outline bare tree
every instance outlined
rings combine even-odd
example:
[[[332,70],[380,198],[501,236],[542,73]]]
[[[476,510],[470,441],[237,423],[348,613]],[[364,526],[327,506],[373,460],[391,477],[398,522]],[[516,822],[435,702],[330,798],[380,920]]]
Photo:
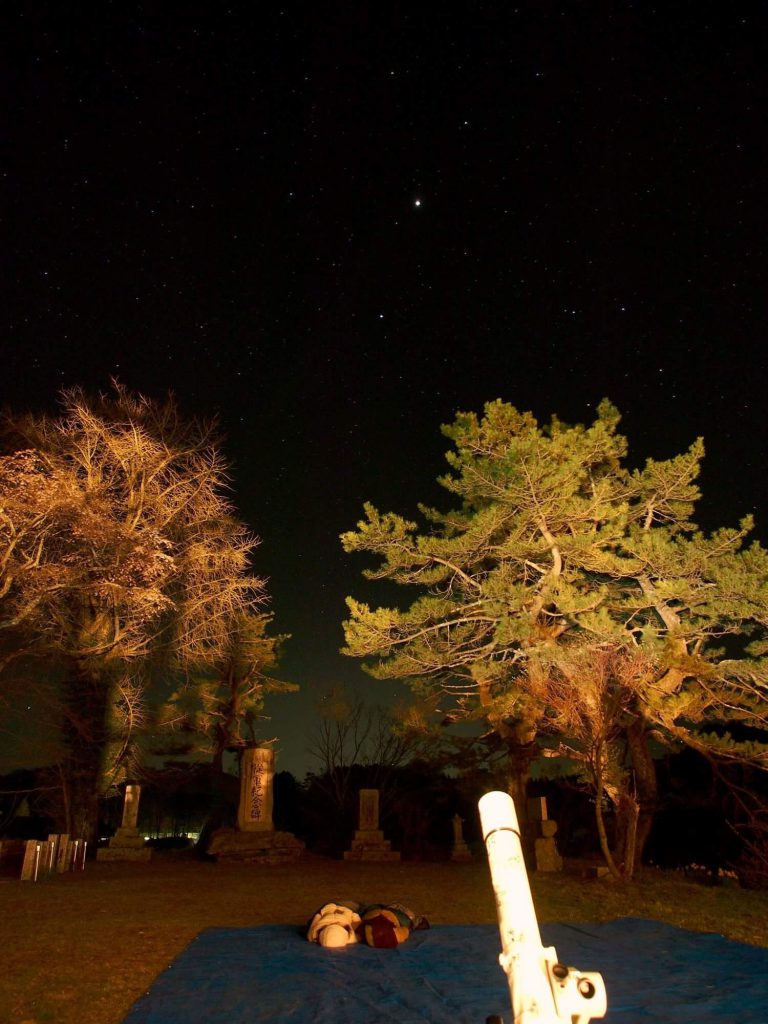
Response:
[[[0,459],[0,632],[11,639],[2,648],[53,658],[67,667],[67,679],[62,693],[73,831],[94,832],[97,795],[118,778],[131,746],[131,735],[141,720],[147,660],[163,648],[175,664],[187,669],[216,659],[227,645],[232,621],[264,601],[264,583],[248,570],[256,540],[236,517],[227,493],[228,477],[215,425],[182,420],[172,398],[159,404],[115,385],[113,394],[90,399],[79,389],[63,392],[61,416],[9,417],[6,423],[10,452]]]
[[[388,784],[394,769],[406,763],[419,749],[423,738],[419,731],[409,728],[396,708],[391,710],[366,705],[364,701],[355,698],[342,686],[330,690],[321,700],[317,709],[317,722],[307,750],[317,762],[320,770],[315,776],[315,783],[325,791],[340,812],[349,809],[353,798],[353,768],[361,766],[369,769],[371,784],[382,790],[382,804],[386,801]]]

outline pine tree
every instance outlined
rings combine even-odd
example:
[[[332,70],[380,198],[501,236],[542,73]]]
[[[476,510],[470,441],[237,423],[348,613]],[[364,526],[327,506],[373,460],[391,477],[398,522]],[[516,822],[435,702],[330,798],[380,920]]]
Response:
[[[765,758],[767,747],[734,741],[724,728],[735,721],[766,728],[766,633],[768,606],[768,553],[757,543],[744,547],[752,521],[705,536],[692,519],[704,442],[696,440],[687,452],[665,461],[648,460],[640,470],[627,467],[627,440],[618,433],[619,412],[605,399],[592,426],[566,425],[555,417],[545,426],[501,400],[487,404],[482,417],[463,412],[443,431],[454,444],[446,456],[451,470],[439,481],[458,503],[450,512],[421,507],[424,526],[366,504],[364,521],[341,538],[345,551],[372,553],[379,563],[364,576],[417,588],[421,595],[406,608],[373,608],[349,598],[345,654],[370,659],[367,670],[378,678],[403,678],[420,693],[453,698],[453,716],[482,717],[508,748],[511,796],[523,801],[530,768],[544,735],[556,735],[570,752],[578,754],[594,789],[614,807],[617,825],[612,862],[617,874],[632,875],[649,830],[657,796],[651,738],[684,743],[720,756]]]

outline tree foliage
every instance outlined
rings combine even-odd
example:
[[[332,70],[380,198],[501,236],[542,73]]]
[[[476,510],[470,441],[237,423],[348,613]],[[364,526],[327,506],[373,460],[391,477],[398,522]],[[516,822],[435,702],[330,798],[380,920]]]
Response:
[[[349,598],[345,654],[372,659],[367,668],[376,677],[407,679],[418,691],[451,697],[455,716],[482,716],[507,743],[512,760],[512,793],[522,798],[526,767],[537,752],[536,739],[554,733],[578,757],[599,793],[618,809],[617,872],[631,873],[636,858],[634,836],[640,827],[639,849],[646,833],[656,794],[649,739],[685,743],[723,755],[766,759],[766,747],[733,740],[725,727],[735,722],[766,728],[768,554],[758,543],[745,544],[752,520],[705,535],[692,519],[703,447],[700,438],[682,455],[631,469],[617,411],[606,399],[591,426],[567,425],[554,418],[545,426],[501,400],[487,404],[482,417],[462,412],[444,432],[454,445],[447,455],[450,471],[439,480],[458,506],[447,512],[421,507],[424,525],[365,505],[365,519],[341,538],[345,551],[374,554],[378,564],[364,575],[418,588],[419,596],[406,608],[373,608]]]
[[[272,617],[269,613],[249,611],[241,614],[232,621],[227,641],[214,659],[201,670],[193,672],[171,696],[161,711],[161,723],[171,728],[177,737],[212,757],[214,764],[221,772],[225,750],[240,748],[257,741],[257,723],[262,717],[266,694],[277,692],[295,692],[299,686],[275,678],[272,673],[279,661],[281,646],[288,637],[267,634]]]

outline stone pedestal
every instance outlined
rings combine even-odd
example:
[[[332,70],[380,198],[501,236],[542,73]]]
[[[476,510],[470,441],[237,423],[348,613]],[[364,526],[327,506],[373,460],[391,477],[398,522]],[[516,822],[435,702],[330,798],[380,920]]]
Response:
[[[207,849],[208,853],[215,856],[218,862],[248,862],[268,864],[276,864],[296,861],[305,850],[305,844],[290,833],[275,831],[244,832],[229,828],[224,828],[214,831]]]
[[[121,826],[110,840],[108,847],[100,847],[97,851],[96,856],[98,861],[147,861],[151,859],[152,851],[145,841],[138,828]]]
[[[240,770],[240,795],[236,828],[222,828],[214,831],[206,851],[219,861],[250,862],[269,864],[285,863],[299,859],[306,845],[290,833],[275,831],[273,821],[273,786],[275,754],[270,747],[253,747],[242,750]]]
[[[359,795],[359,826],[351,843],[350,849],[344,852],[344,860],[385,861],[400,861],[400,853],[391,849],[391,843],[384,839],[383,831],[379,830],[379,791],[375,789],[361,789]]]
[[[137,826],[141,786],[134,784],[128,784],[125,791],[122,824],[110,840],[108,847],[102,847],[96,850],[96,859],[100,861],[149,861],[153,852],[146,843]]]

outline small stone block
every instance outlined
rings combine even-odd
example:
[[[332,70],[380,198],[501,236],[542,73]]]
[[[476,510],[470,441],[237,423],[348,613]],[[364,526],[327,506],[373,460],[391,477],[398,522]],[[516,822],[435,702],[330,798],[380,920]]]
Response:
[[[610,872],[608,867],[604,865],[592,865],[585,871],[586,877],[595,878],[603,878],[609,876]]]

